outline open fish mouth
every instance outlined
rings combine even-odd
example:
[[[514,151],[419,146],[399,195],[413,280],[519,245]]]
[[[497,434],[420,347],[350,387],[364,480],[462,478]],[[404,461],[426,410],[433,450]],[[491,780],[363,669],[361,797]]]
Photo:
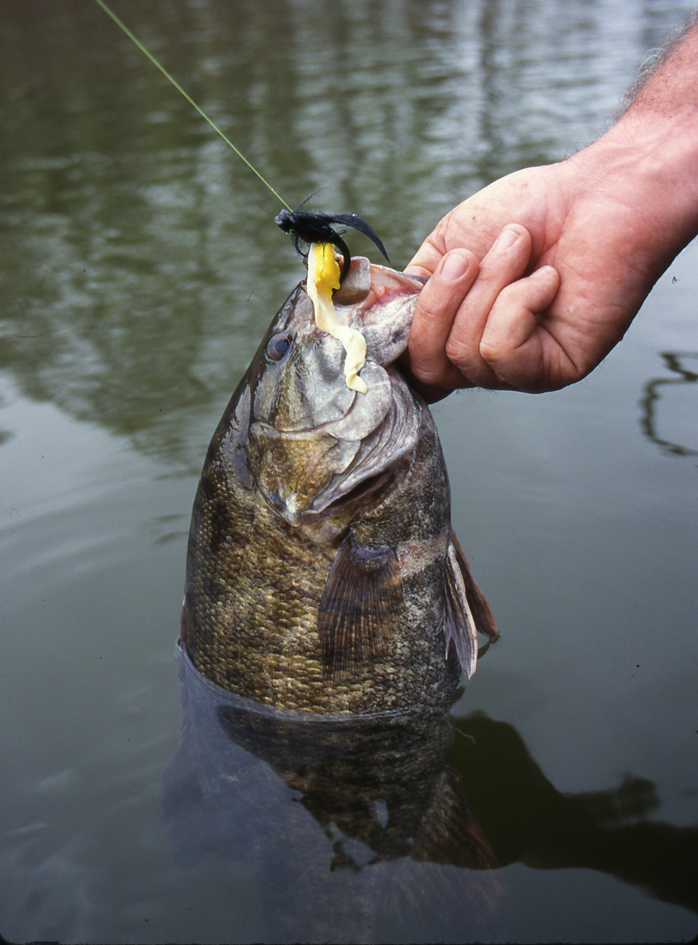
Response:
[[[360,503],[376,502],[374,495],[388,483],[388,470],[414,449],[419,433],[422,410],[394,362],[407,345],[415,301],[422,283],[391,270],[352,261],[353,275],[367,279],[362,300],[334,307],[327,291],[324,308],[332,308],[332,316],[319,318],[301,287],[294,302],[294,316],[278,323],[279,333],[270,335],[265,344],[266,370],[256,376],[247,445],[249,467],[261,495],[275,513],[293,527],[307,523],[316,526],[323,515],[333,518]],[[344,335],[350,331],[364,340],[365,360],[357,367],[350,355]],[[358,370],[355,386],[350,385],[346,365]],[[282,344],[276,349],[274,339],[278,337]]]

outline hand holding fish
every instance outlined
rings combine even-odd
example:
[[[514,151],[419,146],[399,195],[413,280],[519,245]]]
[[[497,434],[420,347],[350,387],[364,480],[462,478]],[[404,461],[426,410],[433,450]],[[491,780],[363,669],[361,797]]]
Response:
[[[559,389],[583,378],[593,370],[623,336],[655,282],[698,231],[698,182],[694,171],[698,157],[698,111],[695,92],[698,67],[698,30],[695,26],[655,70],[618,123],[599,140],[573,157],[557,164],[521,170],[495,182],[459,205],[442,219],[414,257],[407,271],[431,277],[417,305],[408,352],[408,367],[430,399],[438,399],[454,388],[478,386],[536,393]]]

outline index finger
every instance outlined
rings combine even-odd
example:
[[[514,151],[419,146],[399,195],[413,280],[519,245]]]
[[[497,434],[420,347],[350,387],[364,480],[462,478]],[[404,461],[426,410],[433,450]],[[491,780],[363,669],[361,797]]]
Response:
[[[417,303],[409,341],[408,352],[410,370],[416,378],[426,384],[449,388],[468,386],[468,382],[446,356],[446,343],[461,303],[476,279],[479,266],[474,254],[464,249],[457,249],[445,255],[420,294]]]
[[[439,264],[444,257],[445,253],[444,249],[439,249],[432,241],[432,237],[427,237],[404,271],[409,274],[430,277],[436,270]]]

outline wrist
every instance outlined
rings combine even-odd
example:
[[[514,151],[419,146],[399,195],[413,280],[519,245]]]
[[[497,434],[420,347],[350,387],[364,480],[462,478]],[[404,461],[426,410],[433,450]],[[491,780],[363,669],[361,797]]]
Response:
[[[656,272],[655,277],[665,270],[672,260],[698,234],[698,112],[689,110],[667,116],[652,110],[632,107],[615,126],[596,142],[569,160],[571,164],[577,165],[589,188],[595,188],[630,211],[633,225],[628,227],[628,241],[646,249],[646,264]]]

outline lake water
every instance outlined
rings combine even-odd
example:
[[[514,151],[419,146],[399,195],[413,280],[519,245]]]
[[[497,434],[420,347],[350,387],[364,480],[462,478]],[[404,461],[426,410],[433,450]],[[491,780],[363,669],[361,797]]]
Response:
[[[208,440],[267,323],[302,274],[299,259],[272,221],[279,203],[95,3],[37,0],[5,5],[0,16],[0,321],[0,713],[0,933],[13,942],[244,942],[264,939],[266,890],[254,865],[229,851],[180,862],[163,810],[163,779],[177,751],[181,715],[176,650],[189,514]],[[539,396],[475,391],[454,395],[434,407],[452,483],[454,525],[502,631],[454,708],[456,736],[449,759],[467,802],[499,864],[506,897],[501,935],[513,941],[682,941],[698,932],[698,515],[698,250],[691,244],[658,283],[624,341],[587,380],[565,391]],[[458,0],[315,3],[306,0],[113,2],[118,13],[292,206],[322,187],[313,204],[322,210],[358,212],[373,224],[400,268],[439,218],[466,195],[517,167],[559,160],[598,136],[641,64],[693,5],[675,0]],[[400,929],[385,923],[372,939],[393,941]],[[356,236],[353,251],[373,252]]]

